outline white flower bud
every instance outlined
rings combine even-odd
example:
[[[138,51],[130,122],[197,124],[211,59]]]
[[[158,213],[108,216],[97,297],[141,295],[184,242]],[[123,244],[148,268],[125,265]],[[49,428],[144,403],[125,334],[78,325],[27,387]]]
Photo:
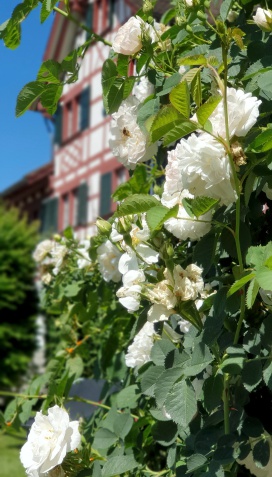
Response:
[[[270,10],[266,10],[259,7],[256,12],[256,13],[253,17],[254,22],[256,23],[258,27],[264,31],[271,32],[272,30],[272,11]]]

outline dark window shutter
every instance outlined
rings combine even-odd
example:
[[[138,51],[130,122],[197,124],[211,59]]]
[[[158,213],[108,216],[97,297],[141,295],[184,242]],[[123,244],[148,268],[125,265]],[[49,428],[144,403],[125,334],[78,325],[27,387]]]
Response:
[[[74,225],[83,225],[87,223],[87,218],[88,198],[88,187],[87,183],[83,183],[78,187],[77,191],[78,203],[77,223]]]
[[[103,174],[101,177],[101,181],[100,202],[100,216],[102,217],[111,213],[111,204],[112,182],[112,174],[110,171],[109,173]]]
[[[52,198],[43,202],[41,210],[41,232],[53,232],[57,231],[58,227],[58,198]]]
[[[61,145],[62,141],[62,108],[59,104],[58,106],[55,115],[55,128],[54,143],[60,145]]]
[[[111,30],[113,26],[114,16],[114,6],[115,0],[109,0],[109,27]]]
[[[89,4],[88,7],[86,15],[86,26],[91,29],[93,29],[93,4]],[[90,33],[87,33],[87,39],[89,39],[91,35]]]
[[[84,89],[80,95],[79,99],[80,105],[80,122],[79,126],[81,131],[89,127],[89,123],[90,103],[90,88],[88,85],[88,87]]]

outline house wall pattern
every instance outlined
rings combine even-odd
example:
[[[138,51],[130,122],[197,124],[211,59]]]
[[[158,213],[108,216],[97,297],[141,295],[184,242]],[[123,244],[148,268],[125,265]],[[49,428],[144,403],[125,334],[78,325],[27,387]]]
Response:
[[[77,82],[65,85],[60,102],[63,111],[62,134],[63,139],[61,145],[54,145],[54,174],[52,180],[52,185],[54,196],[59,198],[58,221],[58,230],[62,231],[64,227],[64,202],[68,196],[70,209],[69,222],[73,225],[73,208],[75,207],[74,192],[83,182],[87,183],[88,187],[87,225],[74,227],[79,240],[95,233],[95,221],[99,213],[101,197],[105,191],[101,190],[101,178],[103,174],[112,173],[111,187],[112,191],[121,181],[126,180],[128,176],[123,167],[112,154],[108,146],[110,131],[110,118],[105,115],[102,97],[101,74],[102,66],[109,53],[109,47],[101,43],[95,43],[88,48],[82,61]],[[112,29],[108,29],[109,9],[109,0],[94,0],[93,5],[93,28],[95,32],[103,35],[107,40],[111,41],[119,27],[132,15],[132,9],[122,0],[114,0],[112,12]],[[80,113],[78,99],[80,94],[88,87],[90,88],[89,114],[89,126],[83,131],[78,130],[78,122]],[[80,30],[75,37],[74,47],[81,45],[86,39],[86,32]],[[111,212],[115,209],[112,203]],[[65,28],[62,34],[66,35]],[[74,116],[69,118],[69,114]]]

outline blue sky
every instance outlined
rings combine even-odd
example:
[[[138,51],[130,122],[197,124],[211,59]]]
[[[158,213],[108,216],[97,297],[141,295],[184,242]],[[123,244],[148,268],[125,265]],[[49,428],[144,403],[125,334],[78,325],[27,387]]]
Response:
[[[42,26],[39,19],[40,7],[37,7],[25,21],[22,25],[22,43],[16,50],[10,50],[5,47],[2,40],[0,43],[1,73],[0,84],[1,88],[0,99],[0,142],[1,146],[0,155],[1,172],[0,177],[0,192],[19,180],[27,173],[50,161],[51,157],[51,139],[44,120],[41,114],[34,112],[27,112],[19,118],[15,118],[16,97],[23,86],[30,81],[34,80],[41,64],[53,19],[52,14]],[[21,0],[2,0],[0,7],[0,24],[9,18],[14,7],[18,4]]]

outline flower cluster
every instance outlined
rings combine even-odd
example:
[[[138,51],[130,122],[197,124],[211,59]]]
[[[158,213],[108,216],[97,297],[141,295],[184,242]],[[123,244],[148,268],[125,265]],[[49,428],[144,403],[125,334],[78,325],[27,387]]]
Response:
[[[44,240],[38,244],[36,248],[33,253],[33,257],[35,261],[41,265],[41,280],[46,284],[50,283],[54,275],[56,276],[59,272],[62,266],[65,256],[69,253],[65,243],[57,242],[53,240]]]
[[[135,170],[136,164],[149,160],[157,151],[157,143],[148,145],[148,137],[140,128],[137,122],[137,111],[140,103],[136,97],[132,96],[123,101],[117,112],[112,115],[113,119],[111,125],[111,136],[109,143],[114,155],[129,169]]]
[[[62,475],[62,473],[57,467],[62,463],[67,453],[75,449],[79,446],[81,439],[78,429],[79,425],[79,421],[69,421],[69,415],[65,410],[56,405],[48,409],[48,416],[43,415],[41,411],[37,413],[33,424],[28,435],[27,441],[21,449],[20,458],[22,463],[26,470],[27,474],[31,477],[40,477],[45,476],[49,471],[51,475]],[[52,472],[56,467],[59,472]]]

